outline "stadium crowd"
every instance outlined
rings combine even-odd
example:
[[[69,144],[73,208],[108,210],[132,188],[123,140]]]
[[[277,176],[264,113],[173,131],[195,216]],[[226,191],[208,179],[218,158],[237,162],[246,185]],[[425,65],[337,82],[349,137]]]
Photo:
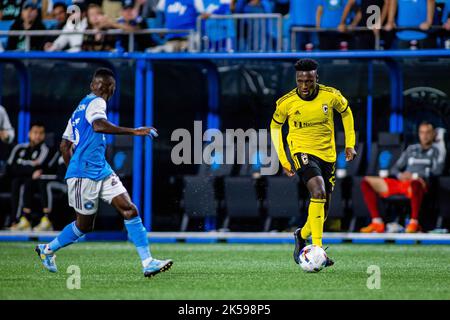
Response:
[[[283,17],[283,36],[288,42],[293,27],[309,28],[296,33],[295,43],[290,45],[289,49],[298,50],[364,49],[383,48],[450,48],[450,0],[249,0],[121,0],[32,0],[0,0],[0,20],[13,22],[0,24],[3,30],[47,30],[82,31],[86,30],[101,31],[116,29],[129,32],[155,28],[164,28],[170,30],[195,30],[198,15],[207,20],[213,15],[280,13]],[[124,35],[114,35],[94,32],[93,34],[65,34],[58,37],[46,36],[32,36],[29,49],[34,50],[57,51],[128,50],[128,37]],[[167,51],[187,51],[188,34],[184,33],[142,34],[137,37],[135,50],[140,51],[148,50],[152,52]],[[4,46],[6,50],[25,50],[26,37],[22,36],[8,36]],[[226,28],[234,28],[223,24],[220,30],[231,37],[236,35]],[[380,19],[374,19],[372,14],[379,14]],[[217,26],[208,26],[217,33]],[[376,29],[369,29],[368,25],[374,25]],[[79,9],[73,9],[72,5],[77,5]]]

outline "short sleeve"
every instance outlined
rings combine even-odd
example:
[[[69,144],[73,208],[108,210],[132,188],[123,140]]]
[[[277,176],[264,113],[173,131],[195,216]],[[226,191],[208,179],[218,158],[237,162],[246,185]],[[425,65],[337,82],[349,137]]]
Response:
[[[69,120],[65,130],[63,134],[62,138],[72,142],[73,143],[75,142],[75,138],[73,132],[73,126],[72,128],[71,120]]]
[[[157,11],[165,11],[165,0],[159,0],[157,5],[156,8]]]
[[[86,110],[85,116],[90,125],[92,125],[93,121],[100,119],[107,119],[106,110],[106,101],[102,98],[98,97],[90,102]]]
[[[287,117],[286,103],[281,102],[277,101],[276,108],[276,109],[273,115],[273,120],[279,124],[283,124],[285,121]]]
[[[194,0],[194,6],[197,12],[200,13],[204,13],[205,11],[203,0]]]
[[[341,91],[336,91],[335,96],[334,103],[334,107],[338,112],[342,113],[346,111],[348,107],[348,102],[346,98],[339,92]]]

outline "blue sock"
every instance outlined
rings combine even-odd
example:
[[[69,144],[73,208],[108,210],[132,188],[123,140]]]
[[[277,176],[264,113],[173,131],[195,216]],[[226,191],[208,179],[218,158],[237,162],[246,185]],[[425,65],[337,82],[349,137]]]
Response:
[[[73,243],[77,240],[84,235],[77,227],[75,221],[66,226],[58,236],[48,244],[48,248],[52,251],[54,252],[58,250],[63,247],[64,247]]]
[[[125,226],[128,232],[129,236],[136,247],[138,253],[144,265],[144,261],[148,261],[151,257],[150,249],[149,248],[147,236],[147,232],[144,226],[143,226],[141,218],[138,216],[129,220],[124,220]]]

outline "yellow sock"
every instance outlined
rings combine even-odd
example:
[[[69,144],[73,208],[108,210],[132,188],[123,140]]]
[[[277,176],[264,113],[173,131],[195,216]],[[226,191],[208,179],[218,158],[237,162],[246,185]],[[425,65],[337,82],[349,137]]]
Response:
[[[322,245],[323,230],[324,222],[324,207],[327,199],[317,199],[311,198],[308,210],[308,218],[311,230],[312,239],[312,243],[321,247]]]
[[[311,228],[309,216],[308,216],[307,220],[304,226],[302,227],[301,232],[301,238],[305,240],[311,235]]]

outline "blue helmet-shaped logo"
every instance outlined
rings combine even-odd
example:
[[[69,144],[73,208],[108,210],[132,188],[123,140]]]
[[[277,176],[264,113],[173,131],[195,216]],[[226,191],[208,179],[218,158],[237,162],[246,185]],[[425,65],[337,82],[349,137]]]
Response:
[[[378,160],[379,165],[379,169],[384,170],[386,170],[390,168],[393,156],[391,152],[387,150],[383,150],[379,155]]]

